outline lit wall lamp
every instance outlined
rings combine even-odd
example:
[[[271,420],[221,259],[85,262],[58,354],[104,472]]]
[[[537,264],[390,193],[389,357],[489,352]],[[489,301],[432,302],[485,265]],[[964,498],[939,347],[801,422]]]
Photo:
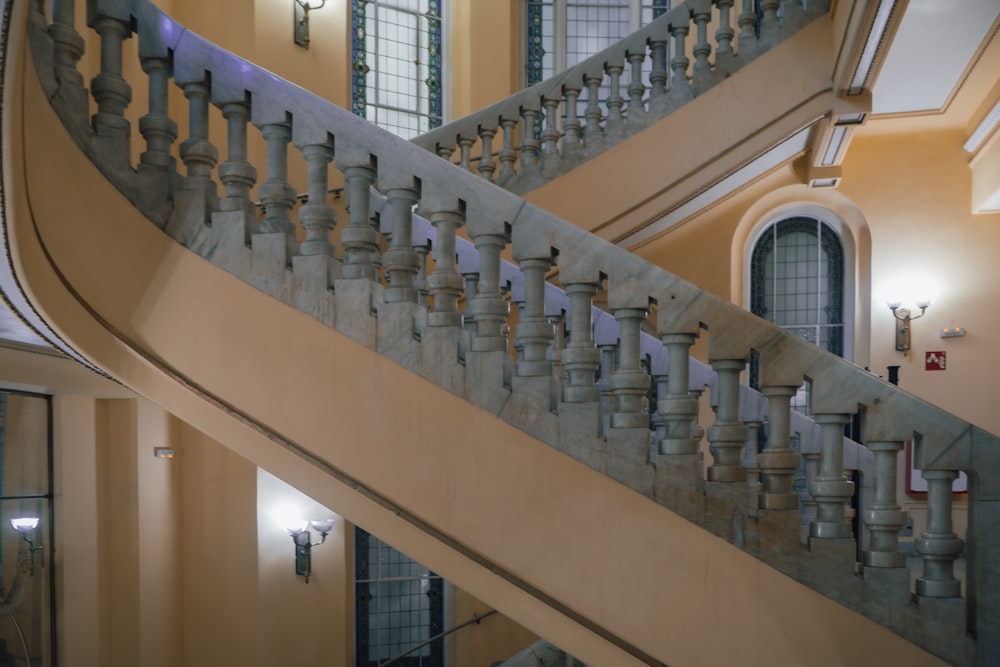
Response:
[[[310,43],[309,28],[309,11],[320,9],[325,5],[326,0],[321,0],[318,5],[312,5],[310,2],[302,0],[293,0],[294,10],[294,40],[296,44],[304,48],[308,48]]]
[[[336,519],[321,520],[308,522],[303,520],[287,527],[295,545],[295,561],[296,575],[303,575],[307,584],[311,573],[311,549],[325,542],[328,535],[336,524]],[[311,533],[308,529],[309,525],[322,535],[319,542],[313,543]]]
[[[906,308],[901,308],[900,302],[890,302],[887,304],[897,322],[895,337],[895,350],[904,352],[904,356],[911,348],[911,322],[923,316],[930,303],[929,299],[924,301],[918,301],[916,305],[920,309],[920,313],[916,315],[912,315],[911,310]]]
[[[39,518],[35,517],[17,517],[10,520],[11,526],[20,534],[23,541],[27,543],[28,547],[27,551],[28,559],[29,575],[33,576],[34,572],[34,552],[42,550],[43,546],[35,546],[29,536],[37,527],[39,523]]]

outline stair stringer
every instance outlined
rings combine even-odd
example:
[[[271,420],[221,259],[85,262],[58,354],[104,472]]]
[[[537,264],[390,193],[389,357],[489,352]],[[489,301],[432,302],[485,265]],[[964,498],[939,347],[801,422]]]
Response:
[[[710,664],[746,660],[749,646],[759,661],[865,662],[871,645],[887,642],[900,659],[927,655],[877,625],[812,592],[643,497],[576,462],[215,267],[169,240],[138,213],[78,151],[51,111],[32,74],[20,82],[8,76],[4,108],[4,216],[10,260],[26,299],[67,345],[132,388],[331,507],[380,534],[479,597],[592,664]],[[755,626],[744,623],[748,607],[760,612]],[[717,628],[725,628],[728,642],[709,641]],[[387,405],[396,421],[384,419]]]

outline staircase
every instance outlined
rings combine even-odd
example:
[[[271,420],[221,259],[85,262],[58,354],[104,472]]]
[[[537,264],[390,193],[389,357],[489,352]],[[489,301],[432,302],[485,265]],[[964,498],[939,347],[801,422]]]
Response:
[[[26,2],[5,6],[4,150],[5,295],[26,320],[59,349],[108,374],[377,534],[591,665],[719,664],[741,660],[750,645],[761,662],[878,664],[863,645],[888,630],[953,664],[988,665],[1000,660],[1000,571],[987,565],[997,552],[998,439],[544,211],[466,169],[477,154],[480,174],[492,155],[490,134],[457,132],[458,167],[223,51],[173,22],[146,0],[89,3],[89,22],[100,36],[101,70],[89,84],[98,112],[88,119],[88,93],[76,65],[85,43],[73,27],[71,2],[56,3],[51,22]],[[896,500],[896,465],[904,442],[911,439],[928,484],[929,528],[917,542],[923,562],[914,590],[896,535],[906,519]],[[572,121],[560,146],[545,126],[538,151],[522,130],[521,170],[503,183],[569,167]],[[960,470],[970,475],[967,595],[952,571],[963,545],[951,528],[951,482]],[[679,17],[695,21],[699,45],[713,5],[700,0],[673,10],[642,33],[655,66],[668,33],[679,36]],[[871,498],[859,508],[867,528],[859,549],[846,514],[853,487],[842,472],[870,461]],[[298,211],[301,239],[289,215],[297,203],[287,168],[289,142],[300,150],[308,171],[308,196]],[[188,100],[189,136],[180,144],[181,176],[172,150],[179,131],[170,116],[170,78]],[[335,212],[328,199],[331,163],[343,176],[348,219],[333,247]],[[250,197],[258,169],[248,161],[251,125],[267,145],[266,177],[258,187],[263,215]],[[804,516],[793,478],[810,446],[819,457]],[[812,379],[814,421],[803,425],[788,404],[804,377]],[[121,42],[135,29],[143,79],[126,81]],[[148,89],[149,106],[134,137],[125,114],[133,87]],[[710,463],[699,452],[701,400],[714,407]],[[753,350],[759,360],[761,395],[740,387],[739,378]],[[615,140],[617,117],[609,111],[591,138],[606,151]],[[229,138],[224,161],[211,142],[218,108]],[[844,424],[860,412],[864,447],[844,442]],[[692,82],[720,79],[717,68],[698,56]],[[706,337],[710,369],[691,361],[690,348]],[[677,57],[665,108],[687,78]],[[508,150],[517,133],[505,111],[498,116]],[[558,104],[545,90],[538,99],[549,120]],[[796,654],[787,636],[808,636],[806,652]],[[893,655],[904,661],[916,649],[900,640]],[[639,90],[635,110],[660,108]],[[440,137],[422,138],[439,153],[449,153]],[[758,454],[756,435],[766,420],[767,442]],[[757,610],[755,626],[743,628],[747,609]],[[146,148],[133,165],[131,141]],[[528,103],[524,128],[536,123]],[[844,647],[845,630],[859,645]],[[558,268],[558,288],[546,279]]]

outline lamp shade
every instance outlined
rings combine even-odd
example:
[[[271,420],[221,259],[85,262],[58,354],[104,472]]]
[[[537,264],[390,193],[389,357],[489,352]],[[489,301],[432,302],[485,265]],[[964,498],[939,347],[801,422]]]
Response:
[[[287,531],[288,530],[289,534],[295,536],[305,531],[308,527],[308,522],[303,519],[290,521],[286,526]]]
[[[324,535],[328,534],[336,524],[336,519],[329,518],[331,519],[319,520],[315,520],[311,522],[312,528]]]
[[[17,517],[10,520],[11,525],[18,533],[25,534],[31,532],[39,525],[39,517]]]

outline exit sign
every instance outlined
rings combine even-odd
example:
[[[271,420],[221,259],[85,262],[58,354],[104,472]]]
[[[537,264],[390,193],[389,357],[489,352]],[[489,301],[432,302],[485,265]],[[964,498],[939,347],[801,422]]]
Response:
[[[925,353],[925,371],[942,371],[946,370],[946,351],[929,351]]]

